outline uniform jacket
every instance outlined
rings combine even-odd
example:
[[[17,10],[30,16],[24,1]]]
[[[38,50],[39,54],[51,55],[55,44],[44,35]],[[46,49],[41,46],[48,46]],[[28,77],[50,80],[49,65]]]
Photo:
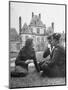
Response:
[[[17,66],[17,62],[23,61],[22,62],[24,63],[23,66],[25,66],[25,62],[25,61],[29,59],[33,59],[35,66],[38,72],[39,70],[39,68],[37,64],[36,57],[35,53],[34,48],[28,48],[24,46],[20,51],[16,59],[15,63]]]
[[[50,53],[51,57],[49,61],[50,62],[47,62],[49,73],[51,76],[65,76],[65,72],[66,68],[65,70],[66,63],[66,59],[65,50],[62,46],[58,45],[53,49],[53,50],[51,54]]]

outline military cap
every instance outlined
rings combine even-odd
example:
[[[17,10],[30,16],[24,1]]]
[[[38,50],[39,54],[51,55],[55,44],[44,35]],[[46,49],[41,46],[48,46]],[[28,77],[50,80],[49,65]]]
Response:
[[[59,33],[55,33],[52,35],[53,39],[59,40],[61,36]]]

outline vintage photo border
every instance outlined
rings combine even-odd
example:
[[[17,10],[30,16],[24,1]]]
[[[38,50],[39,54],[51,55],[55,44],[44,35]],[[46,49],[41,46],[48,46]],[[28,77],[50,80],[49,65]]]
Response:
[[[10,4],[11,2],[18,3],[25,3],[38,4],[42,4],[55,5],[61,5],[65,6],[65,47],[66,53],[65,51],[66,55],[65,53],[66,63],[67,64],[67,56],[66,58],[67,54],[67,4],[63,4],[55,3],[51,3],[37,2],[30,2],[26,1],[28,2],[24,1],[10,1],[8,2],[9,6],[9,54],[10,52],[10,26],[11,24],[10,21],[11,23],[10,19],[11,15],[10,17],[11,13],[11,9]],[[16,87],[12,89],[21,88],[32,88],[36,87],[34,88],[39,87],[48,87],[52,86],[50,87],[55,86],[63,86],[67,85],[67,65],[66,65],[65,69],[66,73],[65,84],[64,85],[60,84],[62,85],[53,85],[41,86],[37,86],[23,87]],[[9,65],[9,87],[11,90],[11,83],[10,70],[10,53],[9,56],[9,63],[8,61]]]

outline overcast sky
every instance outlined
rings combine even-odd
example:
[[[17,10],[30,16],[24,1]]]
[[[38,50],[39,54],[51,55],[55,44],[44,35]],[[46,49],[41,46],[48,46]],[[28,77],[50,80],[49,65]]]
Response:
[[[19,16],[23,17],[22,18],[22,27],[25,22],[26,22],[28,26],[32,17],[32,13],[33,11],[35,15],[39,15],[37,14],[41,13],[41,19],[44,24],[46,24],[46,27],[50,26],[52,21],[53,22],[55,23],[54,27],[54,31],[56,32],[60,32],[64,31],[65,33],[65,6],[63,5],[56,5],[44,4],[40,4],[26,3],[19,3],[11,2],[10,7],[11,11],[10,9],[10,22],[11,20],[10,25],[11,28],[16,28],[17,32],[19,32]]]

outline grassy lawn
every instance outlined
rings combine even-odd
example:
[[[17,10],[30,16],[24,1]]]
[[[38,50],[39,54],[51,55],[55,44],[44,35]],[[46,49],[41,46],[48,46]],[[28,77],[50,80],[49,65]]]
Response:
[[[35,68],[30,71],[29,72],[27,76],[26,77],[16,78],[11,78],[10,81],[10,87],[13,88],[22,87],[26,87],[39,86],[46,86],[51,85],[49,86],[54,85],[64,85],[65,83],[65,78],[53,78],[45,77],[41,77],[39,73],[37,73]],[[37,60],[39,61],[43,59],[42,57],[43,53],[44,52],[40,52],[36,53]],[[12,69],[12,68],[11,67],[11,69]]]
[[[46,86],[51,85],[49,86],[54,85],[64,85],[65,83],[65,78],[51,78],[45,77],[41,77],[40,74],[35,71],[31,73],[29,73],[26,77],[16,78],[11,78],[10,85],[11,83],[11,88],[24,87],[29,87],[36,86],[34,87],[39,86]]]

